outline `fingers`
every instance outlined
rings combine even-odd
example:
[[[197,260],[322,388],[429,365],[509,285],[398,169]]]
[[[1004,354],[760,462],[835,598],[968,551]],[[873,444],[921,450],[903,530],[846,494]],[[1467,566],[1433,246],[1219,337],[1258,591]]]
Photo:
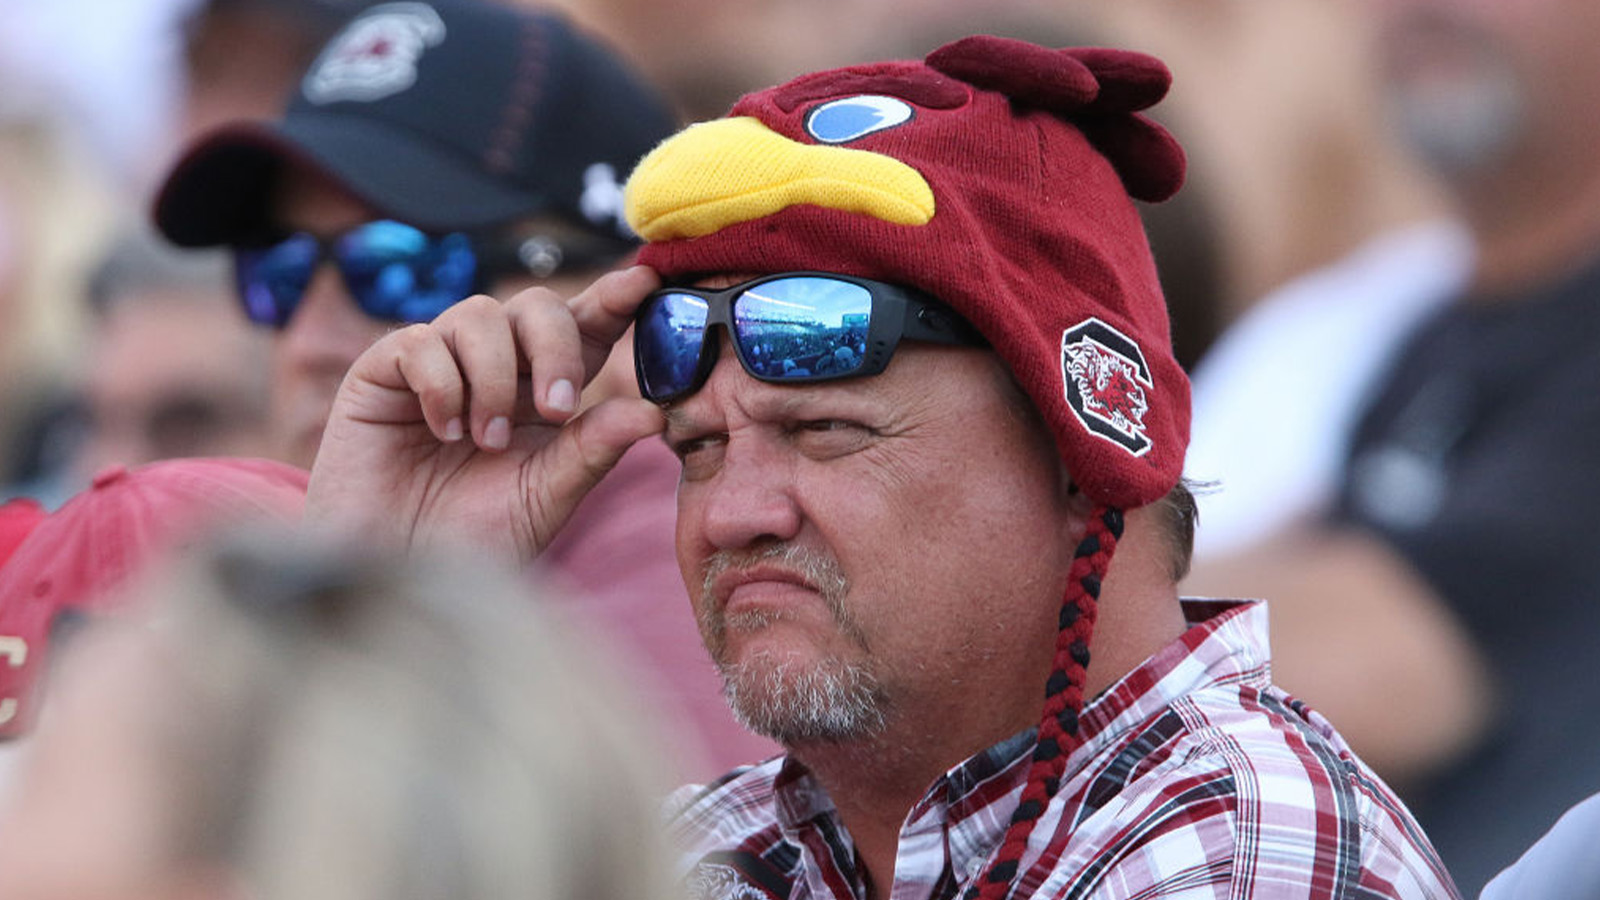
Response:
[[[363,377],[381,387],[413,392],[430,430],[442,441],[456,441],[463,436],[463,415],[466,403],[465,385],[453,354],[431,329],[422,325],[413,325],[393,333],[360,358],[346,382]]]
[[[601,368],[615,343],[625,334],[640,300],[660,283],[653,270],[639,266],[605,275],[570,301],[541,286],[522,291],[503,303],[480,294],[449,307],[430,324],[409,326],[392,333],[359,360],[352,372],[381,387],[414,393],[430,431],[441,441],[452,442],[469,437],[481,448],[497,452],[510,446],[516,424],[529,421],[528,407],[544,422],[564,423],[578,410],[580,392]]]
[[[562,422],[573,415],[584,374],[578,329],[562,297],[542,287],[523,291],[505,303],[480,294],[452,306],[424,328],[432,342],[421,337],[398,348],[407,384],[416,392],[431,430],[443,441],[458,440],[469,433],[477,447],[498,452],[511,445],[515,424],[533,421]],[[529,382],[520,376],[524,370],[532,372],[532,403],[527,396]],[[453,373],[439,360],[440,348],[452,362]]]
[[[532,536],[536,547],[547,546],[581,501],[617,463],[627,450],[637,441],[661,432],[665,423],[663,411],[653,403],[635,398],[615,398],[592,407],[562,430],[548,449],[539,475],[528,480],[531,492],[525,499],[531,508],[526,521],[546,523],[546,528]]]
[[[517,340],[531,364],[534,403],[540,415],[549,421],[566,421],[577,408],[579,391],[594,378],[632,322],[633,313],[646,295],[660,285],[659,277],[648,267],[638,266],[605,274],[571,299],[554,304],[557,295],[539,287],[523,291],[507,302],[506,309],[513,322]]]
[[[578,404],[578,392],[587,381],[578,326],[565,303],[549,291],[536,289],[522,292],[506,303],[505,313],[511,324],[517,342],[531,369],[532,399],[539,416],[550,421],[564,421],[574,413]]]
[[[458,379],[464,375],[465,383],[459,393],[470,419],[470,433],[478,446],[492,450],[503,450],[510,444],[514,409],[517,400],[519,363],[516,343],[511,332],[505,325],[505,315],[499,303],[490,297],[478,295],[458,303],[436,320],[434,329],[458,366]],[[463,437],[460,419],[446,420],[446,429],[440,436],[449,441]],[[418,392],[426,416],[430,407],[429,399]],[[459,418],[462,409],[452,411]]]
[[[637,265],[630,268],[608,273],[567,302],[583,343],[584,365],[590,378],[604,364],[613,347],[625,334],[640,303],[647,294],[660,286],[661,282],[654,270],[646,266]]]

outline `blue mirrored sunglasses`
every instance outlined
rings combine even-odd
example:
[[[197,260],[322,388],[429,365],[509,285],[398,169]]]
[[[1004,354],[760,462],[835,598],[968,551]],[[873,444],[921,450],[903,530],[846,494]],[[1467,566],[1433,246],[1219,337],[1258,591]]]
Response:
[[[794,272],[769,275],[719,290],[672,286],[654,291],[643,301],[635,317],[635,364],[641,395],[657,403],[667,403],[697,391],[709,376],[718,355],[712,327],[726,328],[740,364],[749,375],[766,382],[799,383],[874,375],[884,370],[900,340],[917,340],[947,344],[980,346],[986,343],[973,327],[944,305],[919,291],[873,280],[823,272]]]
[[[397,221],[379,220],[362,224],[330,238],[298,232],[270,245],[234,247],[236,285],[250,321],[280,329],[288,324],[322,261],[333,261],[349,293],[363,312],[378,319],[407,323],[430,321],[448,307],[488,288],[492,278],[515,273],[546,278],[561,269],[601,266],[625,251],[621,248],[577,246],[542,236],[494,241],[457,232],[436,235]]]

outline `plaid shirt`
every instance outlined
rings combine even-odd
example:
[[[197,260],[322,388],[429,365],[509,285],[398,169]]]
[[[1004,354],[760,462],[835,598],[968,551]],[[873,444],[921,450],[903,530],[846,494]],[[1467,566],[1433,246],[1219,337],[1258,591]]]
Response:
[[[1325,719],[1269,684],[1265,606],[1259,603],[1184,601],[1193,627],[1089,704],[1081,720],[1086,743],[1073,754],[1060,792],[1039,820],[1024,858],[1014,898],[1454,898],[1458,895],[1428,841],[1399,800],[1348,748]],[[867,894],[851,843],[826,792],[798,762],[779,756],[703,788],[683,788],[669,805],[672,835],[684,851],[683,868],[690,896],[705,900],[860,898]],[[956,897],[981,873],[998,845],[1023,786],[1034,736],[1031,729],[980,753],[939,778],[904,819],[890,900]]]

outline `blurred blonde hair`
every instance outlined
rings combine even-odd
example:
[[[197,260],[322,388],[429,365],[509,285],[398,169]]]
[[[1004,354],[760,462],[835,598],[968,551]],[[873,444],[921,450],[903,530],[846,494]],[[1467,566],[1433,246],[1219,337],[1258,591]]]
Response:
[[[230,869],[253,900],[568,898],[639,900],[667,894],[658,807],[665,786],[650,751],[655,733],[610,678],[604,648],[532,601],[525,581],[459,561],[399,561],[256,538],[231,541],[189,560],[163,590],[167,612],[156,625],[173,692],[157,715],[158,741],[172,759],[179,861]]]

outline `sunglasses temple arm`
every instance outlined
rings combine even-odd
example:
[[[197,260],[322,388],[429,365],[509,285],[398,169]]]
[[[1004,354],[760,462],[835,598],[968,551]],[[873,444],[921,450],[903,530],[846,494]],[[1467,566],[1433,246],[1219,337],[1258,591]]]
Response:
[[[985,346],[988,342],[973,326],[951,310],[914,299],[907,299],[902,335],[906,339],[937,343],[974,346]]]

